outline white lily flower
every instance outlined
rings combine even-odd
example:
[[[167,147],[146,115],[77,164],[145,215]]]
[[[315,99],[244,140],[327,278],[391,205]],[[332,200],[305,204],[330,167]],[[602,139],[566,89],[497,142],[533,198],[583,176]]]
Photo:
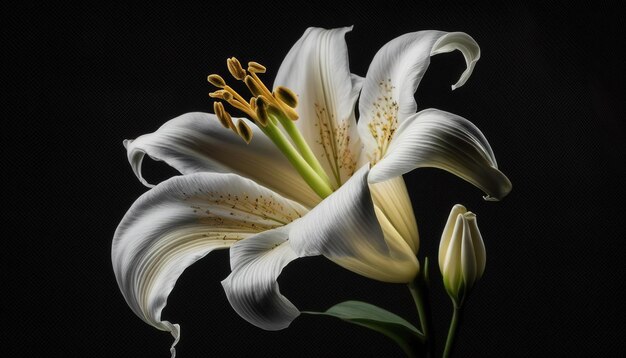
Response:
[[[402,174],[419,167],[438,167],[457,175],[482,189],[489,197],[502,198],[512,187],[507,178],[499,171],[492,150],[481,132],[464,118],[431,108],[417,113],[413,95],[433,54],[461,50],[468,66],[455,86],[461,86],[471,73],[480,52],[477,44],[467,34],[424,31],[403,35],[386,44],[375,57],[365,79],[350,73],[344,36],[351,28],[331,29],[309,28],[288,54],[277,73],[273,94],[258,77],[266,68],[251,61],[246,71],[234,57],[227,61],[232,76],[245,82],[254,97],[248,102],[216,75],[209,76],[209,81],[221,89],[211,94],[244,112],[249,118],[232,118],[221,103],[215,105],[215,114],[189,113],[173,119],[154,132],[125,142],[129,161],[138,178],[148,186],[141,173],[141,163],[146,154],[157,161],[161,159],[185,175],[164,181],[140,197],[126,214],[115,234],[112,250],[113,267],[120,288],[132,310],[147,323],[172,333],[177,343],[180,331],[178,325],[161,320],[161,312],[175,283],[184,269],[213,250],[230,247],[232,274],[222,283],[232,307],[247,321],[267,330],[285,329],[300,311],[280,293],[276,280],[282,269],[297,257],[321,255],[361,275],[388,282],[411,282],[420,268],[415,255],[419,246],[417,226]],[[361,117],[357,125],[354,109],[359,92]]]
[[[460,307],[467,294],[472,288],[477,280],[481,278],[484,272],[486,263],[486,252],[483,240],[478,228],[475,214],[467,210],[464,206],[457,204],[452,208],[441,238],[438,259],[446,290],[453,301],[456,307]]]

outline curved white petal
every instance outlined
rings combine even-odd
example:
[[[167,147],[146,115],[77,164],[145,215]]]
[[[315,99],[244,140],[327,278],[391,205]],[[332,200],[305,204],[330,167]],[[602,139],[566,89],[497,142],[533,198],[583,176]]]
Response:
[[[419,235],[414,213],[405,183],[403,177],[399,176],[379,183],[370,183],[370,189],[373,201],[376,206],[394,228],[407,244],[411,247],[412,251],[416,254],[419,248]],[[382,220],[379,215],[379,222]]]
[[[444,228],[441,238],[438,254],[438,262],[441,269],[443,270],[445,263],[447,253],[449,249],[450,243],[452,239],[452,235],[455,228],[455,224],[458,216],[467,212],[467,210],[464,206],[460,204],[456,204],[452,208]]]
[[[232,246],[230,252],[232,273],[222,283],[228,299],[234,310],[242,317],[256,326],[266,330],[278,330],[286,328],[300,313],[294,305],[280,293],[277,280],[283,268],[290,262],[298,257],[289,245],[288,236],[288,228],[283,227],[272,230],[266,231],[239,242]]]
[[[417,260],[410,246],[394,232],[393,226],[386,222],[378,222],[367,180],[368,168],[365,166],[360,169],[340,188],[328,197],[301,219],[291,224],[290,243],[299,256],[323,255],[349,270],[374,279],[389,282],[408,282],[414,278],[419,268]]]
[[[152,186],[142,177],[141,166],[145,153],[155,160],[163,161],[184,174],[200,172],[209,172],[236,173],[253,180],[285,196],[296,200],[308,206],[313,206],[321,200],[309,187],[280,151],[275,146],[254,124],[248,124],[254,133],[252,141],[248,144],[230,130],[223,128],[214,114],[196,113],[184,114],[169,121],[163,125],[155,132],[143,135],[134,140],[125,140],[124,144],[127,150],[128,159],[139,180],[147,186]]]
[[[476,280],[482,277],[486,266],[486,250],[482,236],[479,229],[477,225],[477,220],[476,215],[472,214],[466,216],[470,237],[472,242],[471,244],[472,246],[476,264]]]
[[[360,117],[358,127],[359,133],[364,144],[364,151],[369,160],[374,163],[383,157],[396,128],[417,110],[414,94],[430,62],[430,57],[435,54],[460,50],[465,58],[467,67],[456,84],[452,86],[453,89],[462,86],[470,76],[477,61],[480,57],[480,49],[478,45],[469,35],[459,32],[449,33],[438,31],[420,31],[399,36],[382,47],[375,56],[368,70],[359,102],[359,109]]]
[[[444,284],[448,292],[458,299],[459,293],[463,283],[463,270],[460,258],[461,254],[463,237],[465,222],[463,215],[458,215],[454,220],[454,224],[451,237],[448,243],[444,259],[444,263],[441,269],[444,281]]]
[[[466,287],[472,287],[477,278],[477,274],[478,270],[474,245],[469,228],[467,215],[464,215],[463,222],[464,227],[462,237],[460,258],[463,276],[463,280]]]
[[[305,208],[249,180],[234,174],[198,173],[172,178],[161,183],[141,196],[131,207],[122,220],[115,233],[112,245],[112,264],[119,287],[131,309],[145,322],[161,330],[170,331],[178,342],[179,327],[161,319],[161,312],[177,279],[187,267],[214,249],[227,248],[237,241],[261,231],[284,225],[307,213]]]
[[[355,173],[343,186],[305,216],[283,227],[263,232],[238,242],[231,247],[231,275],[222,282],[229,301],[237,313],[251,323],[266,330],[277,330],[286,328],[299,314],[298,309],[280,293],[277,279],[284,267],[298,257],[323,255],[349,270],[368,277],[389,282],[408,282],[414,278],[420,268],[412,249],[379,208],[373,205],[367,181],[367,165]]]
[[[478,187],[488,194],[486,200],[497,200],[507,195],[511,189],[511,183],[506,176],[499,171],[494,155],[489,144],[479,129],[466,119],[450,113],[434,109],[426,109],[407,119],[398,129],[396,136],[393,140],[385,157],[372,168],[369,178],[370,182],[380,182],[403,174],[420,167],[431,167],[443,169],[454,174]]]
[[[362,78],[350,74],[347,48],[344,37],[351,27],[334,29],[308,28],[283,61],[275,79],[274,86],[284,86],[293,90],[299,96],[299,103],[296,109],[300,117],[296,124],[328,175],[338,186],[349,178],[356,168],[356,164],[360,151],[360,143],[355,118],[354,110],[356,99],[361,88]]]

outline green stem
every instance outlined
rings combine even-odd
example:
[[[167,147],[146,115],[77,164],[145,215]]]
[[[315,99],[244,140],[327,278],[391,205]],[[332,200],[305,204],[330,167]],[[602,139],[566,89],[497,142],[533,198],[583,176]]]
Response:
[[[424,336],[424,341],[425,357],[434,357],[434,337],[431,328],[432,328],[430,323],[432,319],[430,315],[430,309],[428,299],[428,286],[429,282],[428,275],[429,262],[427,256],[424,260],[423,268],[413,282],[409,283],[408,286],[415,303],[420,322],[421,329]]]
[[[283,116],[276,116],[278,120],[289,136],[304,159],[311,167],[329,186],[333,187],[327,174],[319,162],[317,158],[300,132],[293,121]]]
[[[415,303],[419,318],[420,322],[421,330],[424,335],[424,339],[427,341],[430,337],[429,336],[429,327],[427,319],[425,303],[422,290],[419,288],[419,284],[417,285],[413,282],[409,284],[409,289]]]
[[[448,358],[451,354],[456,333],[457,333],[458,329],[459,322],[461,314],[461,307],[455,304],[453,313],[447,338],[445,348],[443,355],[444,358]]]
[[[333,191],[327,180],[324,180],[308,163],[293,146],[278,127],[269,122],[267,126],[262,128],[263,132],[268,136],[287,158],[294,167],[312,189],[322,198],[329,196]]]

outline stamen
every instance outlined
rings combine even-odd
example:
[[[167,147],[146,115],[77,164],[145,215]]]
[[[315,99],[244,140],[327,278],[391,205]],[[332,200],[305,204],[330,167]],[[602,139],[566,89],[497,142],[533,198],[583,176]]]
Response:
[[[258,76],[257,73],[265,73],[266,68],[257,62],[249,62],[247,72],[242,68],[241,64],[234,56],[226,60],[228,69],[233,77],[244,82],[253,96],[249,100],[245,99],[225,82],[222,77],[216,74],[208,75],[208,81],[220,89],[209,94],[210,97],[221,99],[245,113],[248,117],[263,133],[269,137],[302,176],[309,185],[320,197],[324,198],[333,192],[333,188],[327,175],[297,128],[293,122],[299,117],[295,109],[298,103],[298,97],[294,92],[285,87],[279,87],[272,93]],[[218,119],[223,126],[232,130],[248,143],[252,140],[253,132],[248,123],[240,118],[235,124],[229,113],[225,110],[222,102],[215,102],[214,107],[215,113]],[[284,130],[293,142],[285,137]]]
[[[233,99],[233,95],[229,92],[228,91],[224,91],[223,95],[222,96],[225,101],[229,102]]]
[[[269,119],[267,109],[267,104],[266,100],[264,96],[259,96],[257,100],[255,102],[257,108],[256,109],[257,118],[259,123],[264,127],[268,124]]]
[[[298,103],[298,99],[296,94],[288,88],[282,86],[278,86],[274,91],[274,97],[278,99],[288,106],[292,108],[296,108]]]
[[[234,57],[230,57],[232,58],[227,59],[227,66],[229,71],[234,78],[238,80],[241,80],[245,78],[246,74],[245,70],[242,68],[241,63]]]
[[[215,98],[222,99],[226,101],[230,101],[233,97],[233,96],[230,92],[223,90],[219,90],[214,92],[209,93],[209,95],[211,98]]]
[[[250,127],[241,119],[240,118],[237,124],[237,131],[241,138],[248,144],[249,144],[252,138],[253,133]]]
[[[261,88],[252,76],[247,75],[244,80],[244,82],[250,91],[253,95],[254,96],[258,96],[263,94],[263,92]]]
[[[228,129],[234,129],[234,125],[232,121],[232,119],[229,113],[225,111],[223,104],[220,102],[214,102],[214,111],[218,119],[223,126]]]
[[[224,108],[222,103],[217,101],[213,103],[214,108],[214,112],[218,118],[223,116]]]
[[[215,87],[222,88],[226,87],[226,84],[223,78],[220,76],[216,74],[212,74],[208,76],[208,82],[215,86]]]
[[[223,98],[223,94],[221,90],[220,90],[218,91],[217,91],[209,93],[209,97],[214,98],[222,99]]]
[[[266,72],[266,68],[262,65],[256,62],[252,61],[248,62],[248,71],[254,73],[264,73]]]

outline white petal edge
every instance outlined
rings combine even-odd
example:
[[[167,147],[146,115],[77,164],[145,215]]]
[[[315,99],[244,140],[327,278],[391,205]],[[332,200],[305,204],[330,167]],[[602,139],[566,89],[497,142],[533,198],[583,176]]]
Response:
[[[143,135],[134,140],[124,140],[124,146],[126,147],[128,159],[135,174],[144,185],[152,187],[142,176],[141,168],[143,159],[146,154],[155,160],[165,162],[183,174],[203,172],[235,173],[251,179],[283,195],[311,207],[321,200],[310,188],[275,145],[252,123],[242,118],[253,131],[252,141],[248,145],[232,131],[223,127],[214,114],[194,112],[177,117],[165,123],[155,132]]]
[[[362,78],[350,73],[345,35],[352,27],[329,29],[315,28],[311,27],[306,30],[303,35],[290,50],[280,67],[273,86],[286,86],[295,92],[299,98],[297,110],[300,117],[296,124],[329,177],[338,187],[350,177],[356,168],[356,162],[360,153],[360,143],[355,116],[355,104],[362,85]]]
[[[499,200],[510,192],[512,185],[506,176],[499,171],[492,149],[481,131],[467,120],[454,114],[434,109],[426,109],[410,117],[399,127],[396,135],[392,141],[386,156],[372,168],[369,179],[373,183],[380,182],[406,173],[414,169],[422,167],[429,167],[440,168],[458,176],[484,191],[487,195],[485,200]]]
[[[390,108],[387,112],[393,119],[389,125],[394,126],[399,125],[417,111],[417,104],[414,98],[414,94],[430,63],[430,57],[436,54],[458,50],[463,54],[467,67],[460,77],[456,84],[452,85],[452,90],[462,86],[469,78],[480,55],[480,48],[471,36],[461,32],[448,33],[440,31],[429,30],[405,34],[394,39],[383,46],[375,56],[368,70],[359,102],[359,111],[360,115],[358,130],[365,147],[364,150],[369,157],[374,157],[377,145],[377,140],[373,138],[369,128],[370,122],[376,121],[376,114],[381,112],[381,108]],[[397,109],[391,109],[393,103],[397,104]]]
[[[323,255],[347,269],[364,276],[386,282],[410,282],[419,271],[419,264],[410,246],[396,235],[385,235],[384,230],[389,228],[382,227],[378,221],[367,181],[369,171],[367,165],[360,169],[340,188],[328,197],[301,219],[291,224],[290,244],[299,256],[308,256]]]
[[[147,323],[161,330],[170,331],[178,343],[180,326],[161,320],[161,312],[176,281],[186,268],[213,250],[227,248],[238,241],[264,230],[268,230],[288,223],[306,213],[306,208],[247,179],[234,174],[199,173],[169,178],[142,195],[131,207],[123,218],[114,235],[111,255],[114,272],[120,289],[128,304],[135,314]],[[172,345],[172,356],[175,352]]]
[[[298,257],[288,243],[288,227],[282,227],[264,232],[243,240],[232,246],[230,252],[232,272],[222,283],[228,299],[234,310],[243,318],[252,324],[260,328],[272,331],[286,328],[301,312],[285,297],[280,293],[277,279],[284,267]]]

